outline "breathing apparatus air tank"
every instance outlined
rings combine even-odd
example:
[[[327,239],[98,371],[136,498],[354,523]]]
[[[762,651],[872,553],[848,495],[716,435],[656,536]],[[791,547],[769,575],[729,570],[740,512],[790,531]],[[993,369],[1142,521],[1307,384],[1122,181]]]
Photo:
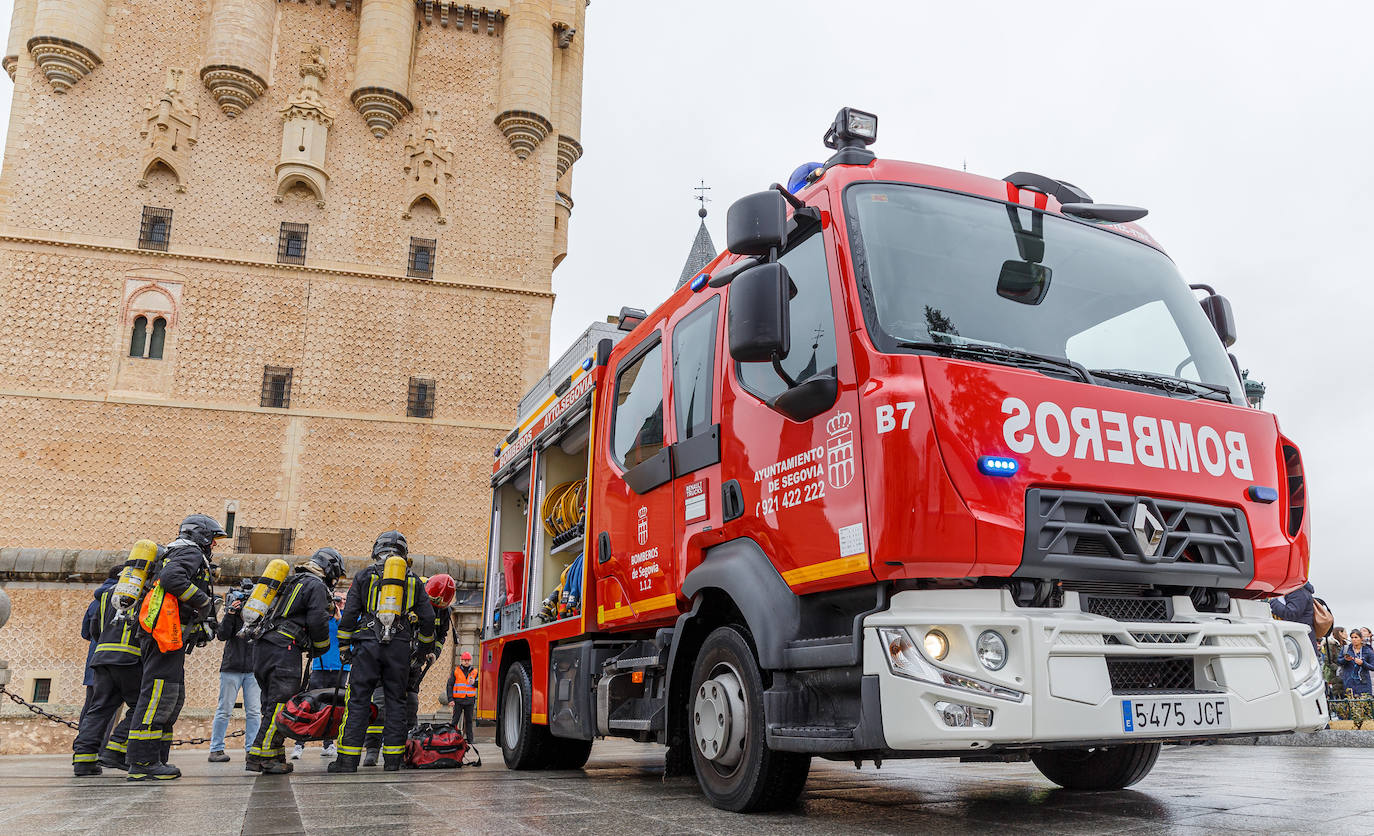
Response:
[[[404,613],[407,562],[405,558],[393,555],[385,560],[377,601],[376,618],[381,627],[379,638],[381,643],[389,643],[396,620]]]
[[[270,607],[289,572],[289,565],[283,559],[273,559],[268,564],[263,574],[259,579],[248,600],[244,603],[241,614],[244,626],[240,634],[265,614]]]
[[[141,599],[157,555],[158,545],[150,540],[144,539],[136,542],[130,552],[129,557],[121,571],[113,593],[113,600],[117,619],[124,619],[128,612],[136,606]]]

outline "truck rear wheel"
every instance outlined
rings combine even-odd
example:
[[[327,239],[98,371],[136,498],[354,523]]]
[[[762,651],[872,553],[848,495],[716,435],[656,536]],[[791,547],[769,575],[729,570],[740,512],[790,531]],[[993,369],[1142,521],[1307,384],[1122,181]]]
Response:
[[[1133,785],[1147,776],[1157,761],[1161,748],[1160,743],[1142,743],[1108,747],[1043,750],[1031,755],[1031,760],[1045,777],[1068,790],[1095,791],[1120,789]]]
[[[574,770],[582,768],[589,758],[594,741],[562,738],[551,735],[546,747],[547,755],[546,768],[557,770]]]
[[[806,783],[811,757],[804,754],[772,751],[767,747],[764,729],[762,678],[751,647],[739,629],[729,626],[716,628],[706,639],[695,662],[688,708],[693,763],[702,790],[713,806],[736,812],[750,812],[776,809],[793,803]]]
[[[532,684],[528,664],[522,661],[512,664],[507,670],[502,684],[497,719],[497,736],[506,766],[513,770],[543,769],[547,764],[546,753],[550,739],[547,726],[534,724],[532,720]]]

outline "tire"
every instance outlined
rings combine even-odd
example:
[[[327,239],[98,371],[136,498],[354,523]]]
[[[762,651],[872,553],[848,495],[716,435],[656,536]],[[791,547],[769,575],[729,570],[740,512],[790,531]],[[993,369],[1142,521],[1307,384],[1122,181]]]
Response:
[[[545,768],[553,770],[577,770],[582,768],[589,758],[592,749],[593,741],[562,738],[550,736],[546,749],[547,753]]]
[[[1068,790],[1086,791],[1118,790],[1132,785],[1146,777],[1157,761],[1161,748],[1160,743],[1142,743],[1119,746],[1082,749],[1065,749],[1043,750],[1031,755],[1031,760],[1046,778]]]
[[[811,755],[771,751],[766,744],[763,711],[763,682],[751,646],[738,627],[728,626],[715,629],[705,640],[694,665],[687,709],[690,738],[687,742],[701,789],[713,807],[735,812],[757,812],[777,809],[794,803],[806,782],[811,760]],[[716,718],[700,716],[702,707],[717,711]],[[712,751],[710,756],[703,751],[703,746]]]
[[[507,670],[502,682],[497,720],[497,739],[507,768],[514,770],[530,770],[544,768],[547,764],[547,753],[550,737],[547,727],[532,723],[532,684],[528,663],[523,661],[512,664]]]

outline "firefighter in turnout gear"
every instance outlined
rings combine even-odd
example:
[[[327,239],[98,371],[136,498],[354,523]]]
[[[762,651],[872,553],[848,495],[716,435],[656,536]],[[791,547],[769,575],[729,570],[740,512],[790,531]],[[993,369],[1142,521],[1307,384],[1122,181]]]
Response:
[[[388,531],[379,536],[373,546],[374,564],[358,573],[350,586],[337,632],[341,658],[352,662],[344,723],[337,749],[339,757],[328,766],[329,772],[356,772],[361,755],[370,712],[369,707],[373,690],[380,686],[385,696],[382,751],[386,771],[399,771],[406,738],[406,696],[412,657],[411,641],[416,640],[421,657],[433,655],[434,610],[418,576],[408,569],[408,545],[400,532]]]
[[[456,593],[456,582],[447,574],[437,574],[425,580],[425,591],[434,610],[434,644],[426,655],[416,643],[413,647],[410,675],[407,686],[407,729],[413,729],[418,725],[419,693],[423,679],[440,652],[450,628],[451,620],[450,608]]]
[[[184,672],[186,641],[213,611],[211,550],[215,541],[229,536],[217,521],[207,515],[195,514],[182,521],[178,538],[168,545],[153,588],[144,595],[136,617],[144,632],[139,642],[143,666],[139,696],[128,738],[128,781],[169,780],[180,777],[180,770],[167,762],[173,736],[173,727],[185,701]]]
[[[73,747],[73,769],[77,777],[102,774],[102,765],[127,770],[127,744],[130,727],[140,695],[142,651],[140,647],[140,630],[133,612],[121,617],[114,598],[115,588],[111,585],[96,598],[96,644],[90,665],[94,680],[89,701],[82,715]],[[123,706],[125,713],[102,748],[101,742],[112,718]]]
[[[293,766],[286,762],[284,740],[277,716],[287,701],[301,689],[303,684],[302,651],[312,658],[324,655],[330,648],[329,618],[334,584],[345,574],[342,557],[336,549],[325,547],[298,562],[293,573],[283,581],[272,605],[253,628],[257,633],[254,673],[261,692],[263,723],[245,761],[245,770],[269,774],[292,773]]]

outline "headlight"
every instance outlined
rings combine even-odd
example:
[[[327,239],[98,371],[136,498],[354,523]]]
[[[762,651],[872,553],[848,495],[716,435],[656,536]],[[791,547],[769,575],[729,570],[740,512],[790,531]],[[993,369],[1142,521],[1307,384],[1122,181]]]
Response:
[[[1303,656],[1300,644],[1294,636],[1290,635],[1284,635],[1284,644],[1289,664],[1291,669],[1296,670],[1301,666]]]
[[[1007,646],[1005,640],[997,631],[987,630],[979,635],[976,645],[976,653],[979,661],[987,670],[996,671],[1004,667],[1007,661]]]
[[[943,660],[948,653],[949,647],[947,638],[940,630],[931,630],[926,633],[923,643],[926,653],[931,658],[937,661]]]
[[[1015,690],[936,667],[923,655],[906,629],[899,627],[880,627],[876,630],[885,647],[888,664],[893,673],[913,679],[1015,702],[1021,702],[1026,694]],[[946,637],[936,629],[926,633],[925,642],[928,652],[936,641],[943,641],[946,654],[948,649]]]

